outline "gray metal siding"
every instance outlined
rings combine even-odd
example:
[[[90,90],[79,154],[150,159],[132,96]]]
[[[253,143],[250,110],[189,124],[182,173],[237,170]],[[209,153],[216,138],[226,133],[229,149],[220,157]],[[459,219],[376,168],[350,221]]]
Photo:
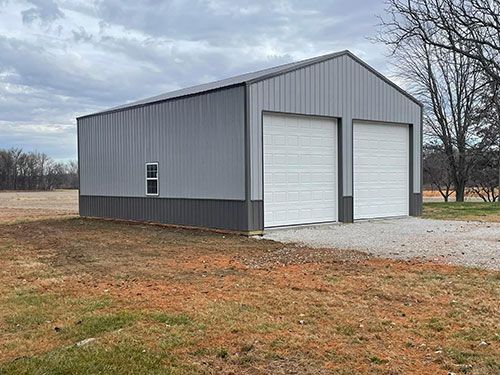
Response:
[[[251,164],[251,200],[259,200],[263,198],[262,185],[262,131],[261,114],[263,110],[342,118],[342,140],[343,150],[342,169],[344,173],[342,181],[344,196],[352,196],[353,189],[352,182],[352,138],[353,120],[367,120],[413,124],[414,156],[414,168],[413,189],[415,193],[420,193],[421,107],[404,94],[348,55],[343,55],[336,58],[251,84],[249,88],[249,108],[250,142],[252,151]]]
[[[410,198],[410,215],[413,216],[421,216],[422,214],[423,205],[422,194],[420,193],[414,193]]]
[[[78,119],[79,138],[81,195],[133,197],[145,197],[145,162],[159,161],[159,197],[172,198],[245,200],[244,109],[244,86],[238,86],[222,90],[126,110]]]
[[[192,226],[240,231],[255,231],[262,230],[262,226],[257,218],[254,224],[248,222],[248,208],[245,201],[225,200],[183,199],[159,198],[132,197],[89,196],[82,195],[79,197],[80,215],[86,217],[98,217],[128,220],[153,222],[186,226]],[[257,214],[262,211],[262,202],[251,202],[252,210]]]

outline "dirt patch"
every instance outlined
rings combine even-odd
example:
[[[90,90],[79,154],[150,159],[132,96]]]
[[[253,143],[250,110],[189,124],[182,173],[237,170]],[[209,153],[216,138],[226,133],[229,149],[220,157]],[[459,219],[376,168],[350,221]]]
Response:
[[[322,249],[316,249],[312,252],[310,248],[297,246],[284,246],[280,245],[277,249],[270,250],[259,256],[253,256],[243,257],[242,261],[247,267],[257,269],[263,269],[313,263],[321,263],[325,264],[332,263],[358,263],[369,259],[371,256],[365,253],[352,250]]]

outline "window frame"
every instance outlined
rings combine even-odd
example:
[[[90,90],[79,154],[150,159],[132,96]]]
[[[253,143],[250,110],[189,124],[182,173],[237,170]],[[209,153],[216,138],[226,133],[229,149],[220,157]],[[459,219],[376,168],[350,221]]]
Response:
[[[159,163],[157,162],[146,162],[145,165],[145,190],[146,196],[159,196]],[[156,193],[149,193],[148,190],[148,182],[150,181],[156,181]],[[148,177],[148,166],[150,166],[152,165],[156,166],[156,177]]]

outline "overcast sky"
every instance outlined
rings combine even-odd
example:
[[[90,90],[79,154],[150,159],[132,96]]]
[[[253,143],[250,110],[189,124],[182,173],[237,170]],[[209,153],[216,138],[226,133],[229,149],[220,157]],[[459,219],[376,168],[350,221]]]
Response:
[[[348,49],[385,74],[391,76],[384,48],[367,40],[376,32],[377,16],[384,11],[383,0],[255,0],[251,1],[221,0],[0,0],[0,148],[21,147],[26,150],[36,150],[60,160],[76,159],[76,116],[180,88],[331,52]]]

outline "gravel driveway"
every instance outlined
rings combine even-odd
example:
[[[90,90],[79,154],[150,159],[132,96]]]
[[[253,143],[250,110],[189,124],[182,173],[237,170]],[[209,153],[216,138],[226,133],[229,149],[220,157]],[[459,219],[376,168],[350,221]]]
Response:
[[[318,248],[329,248],[359,250],[375,256],[397,259],[409,259],[418,258],[445,263],[500,270],[500,223],[490,223],[434,220],[415,218],[403,218],[357,222],[353,224],[338,224],[268,230],[264,236],[265,238],[286,243],[296,243]]]

